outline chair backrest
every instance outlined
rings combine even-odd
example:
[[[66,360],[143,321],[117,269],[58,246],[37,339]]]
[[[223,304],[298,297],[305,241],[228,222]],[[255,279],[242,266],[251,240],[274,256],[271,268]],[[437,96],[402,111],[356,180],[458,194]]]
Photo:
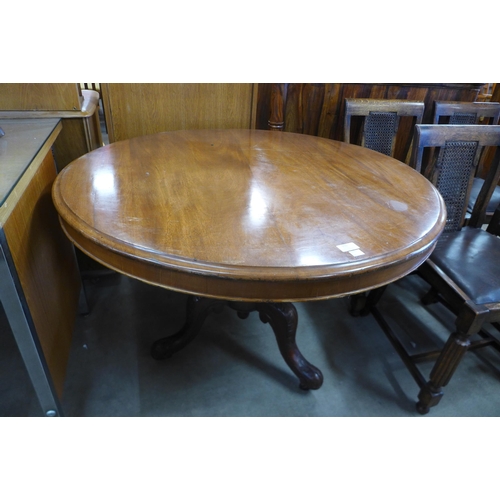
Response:
[[[488,118],[488,124],[495,125],[499,124],[500,114],[500,103],[494,102],[467,102],[445,101],[435,101],[435,105],[433,121],[434,124],[439,124],[441,118],[449,118],[448,124],[479,124],[481,119]]]
[[[426,177],[435,185],[443,197],[447,210],[447,221],[444,232],[460,230],[464,223],[466,211],[474,176],[482,149],[486,146],[500,146],[500,125],[485,126],[481,125],[415,125],[413,149],[410,165],[418,171],[422,171],[422,156],[425,148],[439,148],[437,159],[433,164],[431,170],[425,172]],[[497,147],[495,158],[475,204],[469,224],[475,227],[480,226],[485,217],[487,204],[500,177],[499,161],[500,157],[500,148]]]
[[[380,99],[345,99],[345,106],[344,131],[344,142],[351,143],[351,117],[356,116],[364,117],[364,123],[361,141],[361,145],[370,149],[380,152],[389,156],[394,156],[394,151],[399,123],[400,117],[405,116],[415,117],[415,123],[420,124],[422,121],[425,106],[423,102],[415,101]]]
[[[498,125],[500,118],[500,102],[472,102],[450,101],[434,101],[434,107],[433,124],[471,124]],[[481,156],[475,176],[483,176],[486,167],[486,171],[491,161],[491,154],[486,147],[481,153]]]

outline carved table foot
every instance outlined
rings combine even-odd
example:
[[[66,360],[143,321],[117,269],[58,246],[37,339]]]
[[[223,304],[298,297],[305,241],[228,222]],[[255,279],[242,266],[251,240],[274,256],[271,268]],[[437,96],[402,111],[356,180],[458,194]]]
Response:
[[[261,321],[265,323],[269,323],[273,330],[277,340],[278,346],[283,358],[292,371],[298,377],[301,389],[316,389],[320,388],[323,382],[323,376],[320,370],[308,362],[299,350],[295,342],[295,338],[298,320],[298,315],[296,309],[292,303],[276,303],[268,302],[258,303],[228,302],[228,306],[236,310],[241,318],[253,311],[258,311]]]
[[[323,382],[323,376],[320,370],[311,364],[303,357],[296,344],[295,339],[298,317],[295,307],[290,303],[262,303],[228,302],[215,299],[189,296],[188,302],[186,323],[179,332],[171,336],[156,341],[151,348],[152,357],[156,359],[165,359],[184,347],[198,334],[206,317],[212,312],[219,312],[225,304],[237,311],[238,316],[243,319],[247,317],[250,312],[258,311],[260,319],[265,323],[269,323],[275,334],[279,349],[286,363],[298,378],[302,389],[319,389]]]

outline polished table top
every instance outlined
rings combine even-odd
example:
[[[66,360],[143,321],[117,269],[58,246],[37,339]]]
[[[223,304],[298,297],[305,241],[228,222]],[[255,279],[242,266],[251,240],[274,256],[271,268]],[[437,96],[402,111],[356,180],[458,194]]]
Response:
[[[411,272],[429,256],[445,223],[445,205],[437,191],[422,175],[397,160],[361,147],[308,135],[258,130],[194,130],[161,133],[118,142],[93,151],[73,162],[60,173],[54,185],[53,196],[64,230],[75,244],[98,261],[120,272],[160,286],[201,296],[250,301],[303,301],[346,295],[370,289],[395,280]]]

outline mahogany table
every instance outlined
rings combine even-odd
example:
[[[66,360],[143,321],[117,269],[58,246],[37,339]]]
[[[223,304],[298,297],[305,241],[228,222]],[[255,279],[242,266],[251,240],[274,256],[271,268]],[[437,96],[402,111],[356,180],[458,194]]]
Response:
[[[439,193],[423,176],[397,160],[361,147],[308,135],[256,130],[195,130],[159,133],[114,143],[75,160],[59,174],[53,188],[53,198],[65,232],[78,248],[111,269],[149,283],[189,294],[186,325],[176,334],[153,343],[152,356],[161,360],[183,347],[199,332],[206,315],[228,303],[242,318],[257,310],[262,321],[269,322],[276,336],[280,352],[305,389],[319,389],[323,379],[321,371],[306,360],[295,343],[297,313],[292,301],[309,301],[355,294],[385,285],[410,273],[430,255],[445,224],[445,206]]]

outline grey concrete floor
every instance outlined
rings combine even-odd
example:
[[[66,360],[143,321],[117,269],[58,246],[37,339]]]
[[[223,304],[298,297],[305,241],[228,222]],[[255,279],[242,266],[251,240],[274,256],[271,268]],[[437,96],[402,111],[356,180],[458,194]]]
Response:
[[[168,360],[157,361],[151,358],[149,350],[152,341],[174,333],[184,324],[186,295],[155,287],[115,274],[85,282],[91,311],[89,315],[77,317],[62,404],[66,416],[408,416],[408,417],[500,416],[500,354],[489,348],[467,353],[449,385],[440,404],[428,416],[420,416],[414,408],[419,389],[372,316],[355,318],[349,316],[346,298],[295,304],[299,314],[297,344],[307,359],[322,370],[325,384],[318,391],[301,391],[298,382],[281,357],[271,327],[260,322],[256,312],[243,321],[229,308],[208,317],[199,336],[187,347]],[[440,345],[454,324],[454,318],[441,304],[424,307],[418,301],[428,287],[415,275],[403,279],[388,288],[379,306],[407,346],[414,346],[416,350]],[[2,359],[0,363],[0,416],[36,416],[41,414],[37,402],[13,340],[2,327]],[[427,375],[432,365],[421,365]],[[0,327],[6,323],[0,316]]]

